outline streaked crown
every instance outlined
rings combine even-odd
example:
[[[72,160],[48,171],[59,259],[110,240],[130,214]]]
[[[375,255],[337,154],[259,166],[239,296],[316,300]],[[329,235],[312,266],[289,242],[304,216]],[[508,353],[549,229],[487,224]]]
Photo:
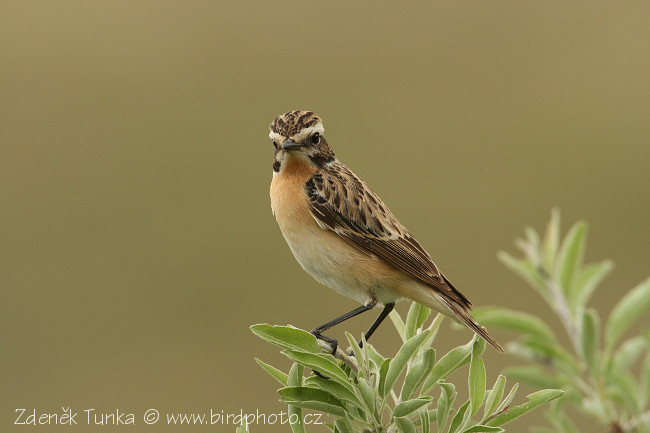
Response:
[[[316,113],[310,111],[296,110],[278,116],[270,125],[270,130],[284,137],[292,137],[302,130],[313,126],[322,122],[320,118]]]

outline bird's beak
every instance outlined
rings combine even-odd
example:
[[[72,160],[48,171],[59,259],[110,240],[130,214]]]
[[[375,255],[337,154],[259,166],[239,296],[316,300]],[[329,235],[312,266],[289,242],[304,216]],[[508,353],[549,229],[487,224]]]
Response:
[[[289,139],[287,139],[282,145],[282,150],[284,151],[288,151],[297,150],[301,147],[300,144],[296,143]]]

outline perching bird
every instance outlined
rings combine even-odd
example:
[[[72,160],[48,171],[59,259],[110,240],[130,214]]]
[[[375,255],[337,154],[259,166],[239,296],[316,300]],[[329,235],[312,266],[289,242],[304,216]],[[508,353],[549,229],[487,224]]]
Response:
[[[320,117],[311,111],[292,111],[277,117],[270,125],[270,137],[275,150],[272,181],[270,191],[272,209],[283,235],[296,259],[307,273],[324,285],[363,304],[357,308],[312,330],[312,334],[329,343],[336,351],[337,340],[321,334],[326,330],[379,304],[384,306],[383,310],[365,334],[366,341],[391,311],[398,300],[408,298],[444,314],[464,324],[502,353],[502,347],[468,314],[471,304],[438,269],[431,257],[370,188],[344,164],[339,161],[323,136],[324,129]]]

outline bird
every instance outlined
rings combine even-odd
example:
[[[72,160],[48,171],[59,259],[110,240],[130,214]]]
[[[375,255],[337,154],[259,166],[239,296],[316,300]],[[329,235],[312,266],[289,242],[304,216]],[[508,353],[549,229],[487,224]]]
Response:
[[[381,312],[364,335],[366,342],[401,299],[410,299],[445,315],[466,326],[501,353],[502,347],[469,313],[472,307],[470,302],[437,267],[428,253],[369,186],[337,157],[325,138],[323,123],[320,117],[312,111],[296,110],[277,116],[270,125],[270,138],[274,149],[273,174],[270,188],[271,208],[282,234],[295,258],[304,270],[320,283],[343,295],[355,300],[362,305],[311,330],[315,337],[328,343],[335,354],[338,340],[323,334],[327,330],[378,305],[384,306]]]

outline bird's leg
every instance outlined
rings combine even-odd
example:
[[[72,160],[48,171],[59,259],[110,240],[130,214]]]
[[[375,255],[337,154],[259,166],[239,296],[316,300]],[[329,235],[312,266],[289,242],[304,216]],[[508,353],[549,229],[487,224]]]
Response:
[[[372,324],[365,334],[365,340],[368,341],[371,336],[383,321],[390,313],[393,309],[395,305],[394,303],[389,303],[384,306],[382,311],[376,319]],[[358,345],[360,348],[363,347],[363,341],[359,341]]]
[[[315,337],[326,342],[332,346],[332,354],[335,353],[339,342],[336,339],[322,335],[323,332],[349,319],[373,308],[377,303],[376,299],[373,299],[364,305],[357,308],[324,324],[317,327],[310,331]]]

